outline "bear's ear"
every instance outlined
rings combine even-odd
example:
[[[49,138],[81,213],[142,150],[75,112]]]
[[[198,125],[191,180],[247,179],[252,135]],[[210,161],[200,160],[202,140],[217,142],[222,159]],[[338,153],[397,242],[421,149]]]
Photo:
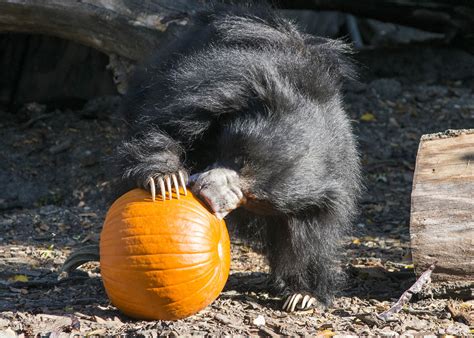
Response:
[[[339,39],[331,39],[311,36],[305,40],[311,50],[312,56],[316,62],[323,63],[326,71],[328,71],[333,78],[345,79],[353,79],[357,78],[357,70],[354,61],[351,56],[354,52],[352,46],[344,41]]]

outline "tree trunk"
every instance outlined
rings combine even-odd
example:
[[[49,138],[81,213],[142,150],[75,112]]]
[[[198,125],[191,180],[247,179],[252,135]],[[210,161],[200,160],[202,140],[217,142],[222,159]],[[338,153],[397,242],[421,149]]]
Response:
[[[412,255],[417,274],[421,273],[431,264],[437,261],[437,266],[432,275],[433,281],[474,281],[474,129],[470,130],[449,131],[442,133],[423,136],[419,146],[413,183],[411,207],[411,223],[410,228]]]
[[[95,48],[109,55],[115,54],[133,61],[142,60],[152,51],[159,46],[161,39],[170,38],[178,31],[188,24],[190,14],[199,7],[199,3],[185,0],[166,0],[146,1],[126,0],[116,1],[110,0],[98,1],[90,0],[74,1],[52,0],[0,0],[0,32],[24,32],[51,35],[78,42]]]

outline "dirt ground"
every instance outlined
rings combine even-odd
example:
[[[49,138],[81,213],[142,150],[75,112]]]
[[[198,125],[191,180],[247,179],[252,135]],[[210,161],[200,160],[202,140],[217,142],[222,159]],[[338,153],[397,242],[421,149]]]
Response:
[[[104,98],[89,102],[86,108],[77,110],[30,105],[15,113],[0,111],[0,186],[0,337],[17,334],[57,337],[77,333],[90,335],[125,334],[138,336],[228,334],[273,336],[278,335],[332,335],[337,334],[393,336],[399,334],[473,335],[474,301],[458,299],[415,299],[389,322],[373,322],[363,314],[384,312],[415,280],[409,245],[409,217],[411,184],[418,144],[421,134],[474,127],[474,56],[459,50],[440,47],[407,46],[399,49],[363,51],[356,57],[361,67],[361,82],[348,84],[346,91],[346,107],[353,120],[363,160],[364,177],[367,188],[361,203],[361,213],[354,227],[354,235],[346,241],[347,252],[344,264],[349,276],[347,285],[338,297],[333,307],[325,312],[311,311],[288,314],[279,310],[280,300],[269,296],[264,287],[269,268],[263,257],[238,240],[233,239],[231,275],[222,294],[212,305],[192,317],[174,322],[133,320],[122,315],[109,302],[103,289],[98,264],[88,263],[68,278],[58,281],[58,270],[68,254],[75,248],[97,242],[107,206],[106,197],[110,191],[113,177],[105,170],[105,161],[123,132],[124,122],[113,113],[119,98]],[[470,323],[449,311],[447,304],[461,308],[472,317]]]

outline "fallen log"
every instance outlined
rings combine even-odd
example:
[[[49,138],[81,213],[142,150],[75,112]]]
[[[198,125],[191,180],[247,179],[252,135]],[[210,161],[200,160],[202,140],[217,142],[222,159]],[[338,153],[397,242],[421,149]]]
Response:
[[[432,276],[433,281],[455,281],[474,282],[474,129],[468,130],[448,131],[444,133],[425,135],[421,138],[416,163],[411,200],[411,212],[410,229],[412,256],[415,266],[415,270],[418,275],[424,271],[433,263],[438,262]]]
[[[141,60],[153,50],[158,47],[163,39],[170,38],[178,31],[187,25],[191,14],[201,6],[198,2],[179,0],[136,1],[132,0],[112,1],[97,1],[91,0],[73,1],[51,0],[0,0],[0,32],[21,32],[50,35],[78,42],[97,49],[109,55],[114,54],[135,61]]]
[[[161,43],[162,39],[174,37],[176,33],[189,23],[192,15],[210,1],[170,0],[138,1],[134,0],[106,1],[83,0],[79,1],[45,0],[0,0],[0,32],[25,32],[51,35],[79,42],[109,54],[115,54],[135,61],[140,60]],[[434,32],[445,33],[448,39],[455,36],[470,37],[474,34],[474,3],[468,0],[459,1],[449,0],[362,0],[358,1],[344,0],[275,0],[277,7],[284,9],[307,9],[340,11],[356,15],[415,27]]]

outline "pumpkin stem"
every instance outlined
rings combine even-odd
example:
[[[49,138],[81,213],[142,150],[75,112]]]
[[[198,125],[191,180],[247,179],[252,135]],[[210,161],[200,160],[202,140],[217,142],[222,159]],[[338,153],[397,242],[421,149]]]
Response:
[[[62,266],[58,278],[59,279],[67,278],[70,272],[74,270],[79,267],[79,266],[88,262],[95,261],[100,261],[100,255],[99,244],[91,245],[82,247],[72,252],[69,256],[65,261]]]

